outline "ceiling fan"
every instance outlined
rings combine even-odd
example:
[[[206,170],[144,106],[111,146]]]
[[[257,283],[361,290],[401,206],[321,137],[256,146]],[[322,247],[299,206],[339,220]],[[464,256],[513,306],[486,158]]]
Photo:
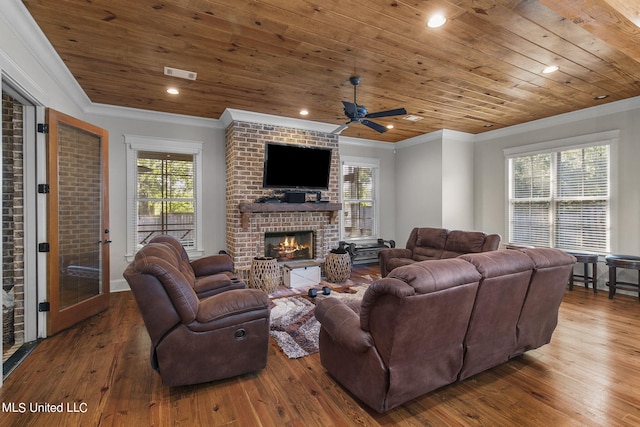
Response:
[[[355,122],[360,123],[378,132],[382,133],[387,131],[387,128],[377,123],[373,122],[367,119],[403,115],[407,114],[406,110],[402,108],[395,109],[372,113],[368,113],[366,107],[362,105],[358,105],[356,101],[356,96],[357,86],[361,80],[359,76],[353,76],[348,79],[354,88],[354,98],[353,102],[342,101],[344,108],[344,114],[350,120],[330,133],[335,134],[339,134],[349,126],[350,124]]]

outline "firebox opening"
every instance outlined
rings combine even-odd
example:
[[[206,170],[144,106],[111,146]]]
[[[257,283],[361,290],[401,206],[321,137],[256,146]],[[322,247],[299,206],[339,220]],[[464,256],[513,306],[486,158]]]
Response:
[[[313,251],[314,243],[314,232],[311,230],[305,230],[303,231],[275,232],[265,233],[265,256],[275,258],[279,261],[306,260],[313,259],[314,255]]]

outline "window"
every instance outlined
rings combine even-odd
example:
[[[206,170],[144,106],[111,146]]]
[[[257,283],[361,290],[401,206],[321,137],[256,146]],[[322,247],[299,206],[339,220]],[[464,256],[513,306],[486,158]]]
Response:
[[[168,234],[177,238],[191,256],[201,256],[201,211],[199,202],[201,193],[201,143],[188,141],[172,141],[125,135],[125,142],[128,146],[127,154],[128,174],[128,246],[130,256],[157,235]]]
[[[513,156],[509,160],[509,242],[516,243],[552,247],[571,250],[583,250],[597,252],[609,252],[610,244],[610,143],[602,143],[593,145]]]
[[[377,179],[379,163],[375,161],[362,161],[358,159],[342,157],[342,192],[343,206],[342,215],[343,219],[342,234],[344,240],[363,239],[377,239]]]

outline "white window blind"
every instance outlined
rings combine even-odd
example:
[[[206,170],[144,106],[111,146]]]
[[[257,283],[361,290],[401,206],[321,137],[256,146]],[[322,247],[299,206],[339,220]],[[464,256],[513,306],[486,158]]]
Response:
[[[551,152],[517,156],[509,159],[510,183],[509,240],[514,243],[553,247],[571,250],[584,250],[598,252],[608,252],[610,243],[609,228],[610,196],[610,146],[606,144]]]
[[[343,225],[343,239],[369,239],[377,237],[376,198],[376,183],[378,166],[373,164],[364,164],[353,162],[343,161],[342,168]]]
[[[202,216],[201,212],[202,188],[202,143],[195,141],[169,140],[165,139],[131,135],[125,135],[125,143],[127,147],[127,231],[128,260],[133,258],[138,249],[146,244],[155,236],[161,234],[169,234],[179,239],[191,257],[202,256]]]
[[[137,188],[136,201],[137,205],[136,244],[141,247],[154,237],[163,234],[171,235],[179,240],[186,249],[193,249],[196,245],[196,229],[195,168],[194,155],[160,152],[138,151],[137,158]]]

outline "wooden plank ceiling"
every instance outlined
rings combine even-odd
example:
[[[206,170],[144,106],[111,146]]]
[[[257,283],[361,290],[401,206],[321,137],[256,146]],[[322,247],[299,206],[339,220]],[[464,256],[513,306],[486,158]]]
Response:
[[[370,0],[358,2],[331,0],[24,0],[25,5],[92,102],[218,119],[226,107],[297,118],[301,109],[309,109],[308,119],[339,125],[345,122],[341,100],[353,101],[352,74],[362,77],[356,100],[371,112],[402,107],[422,120],[412,122],[399,117],[375,119],[379,124],[396,126],[382,135],[355,122],[342,135],[395,142],[443,128],[475,134],[640,95],[640,0]],[[164,66],[197,72],[197,80],[191,81],[163,75]],[[439,29],[426,28],[425,21],[436,11],[444,12],[449,21]],[[555,73],[543,74],[541,70],[551,64],[561,68]],[[179,88],[180,95],[170,95],[165,92],[171,86]]]

